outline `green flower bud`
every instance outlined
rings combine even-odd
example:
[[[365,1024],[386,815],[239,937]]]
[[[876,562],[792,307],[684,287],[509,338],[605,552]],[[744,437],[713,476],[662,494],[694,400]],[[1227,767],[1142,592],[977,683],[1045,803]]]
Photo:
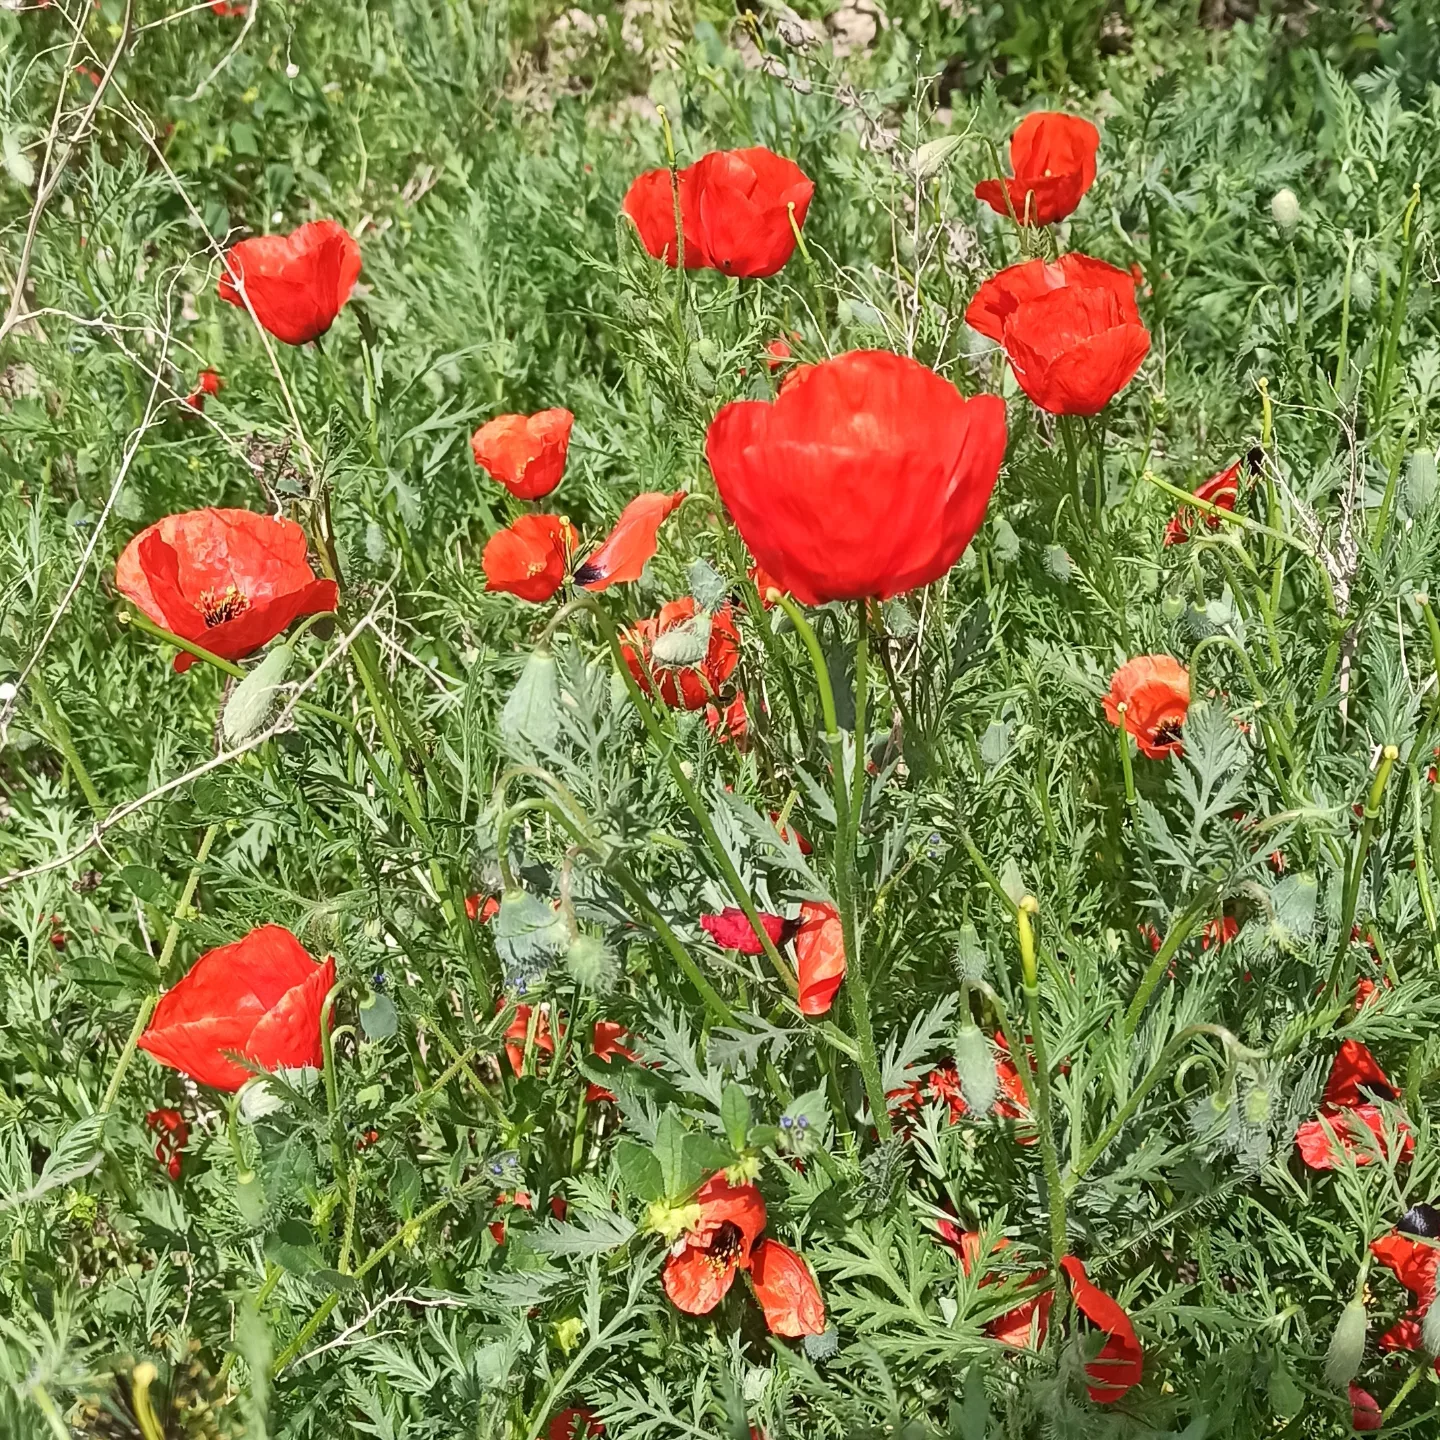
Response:
[[[1283,188],[1272,197],[1271,204],[1272,217],[1283,234],[1290,235],[1298,225],[1301,217],[1300,205],[1294,192],[1288,188]]]
[[[1422,1327],[1422,1344],[1427,1353],[1433,1356],[1440,1356],[1440,1300],[1432,1300],[1423,1318]]]
[[[978,1027],[971,1023],[962,1026],[956,1036],[955,1055],[957,1073],[967,1108],[977,1116],[988,1115],[997,1098],[998,1083],[994,1059],[988,1040]]]
[[[1337,1389],[1344,1389],[1358,1372],[1363,1359],[1368,1325],[1368,1317],[1363,1301],[1354,1298],[1344,1308],[1335,1328],[1326,1356],[1325,1373],[1327,1382]]]

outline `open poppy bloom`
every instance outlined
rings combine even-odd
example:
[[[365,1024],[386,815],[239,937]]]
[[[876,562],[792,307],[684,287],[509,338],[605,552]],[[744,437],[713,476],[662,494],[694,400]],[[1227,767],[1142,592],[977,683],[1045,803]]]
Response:
[[[755,1294],[763,1309],[767,1325],[771,1333],[790,1338],[823,1334],[825,1330],[825,1308],[818,1286],[805,1262],[798,1253],[777,1241],[768,1238],[761,1241],[752,1253],[750,1275]]]
[[[504,591],[538,604],[549,599],[564,585],[576,539],[575,531],[566,519],[552,515],[522,515],[510,525],[489,537],[482,555],[482,568],[486,576],[486,591]]]
[[[171,1108],[160,1108],[147,1113],[144,1123],[156,1134],[155,1157],[172,1181],[179,1181],[182,1171],[181,1154],[188,1143],[189,1133],[188,1125],[179,1111]]]
[[[548,1440],[584,1440],[588,1437],[605,1435],[606,1427],[596,1419],[593,1411],[583,1407],[570,1407],[556,1415],[551,1421],[547,1430]]]
[[[306,534],[296,522],[243,510],[205,509],[166,517],[134,536],[116,562],[116,587],[156,624],[226,659],[238,660],[260,648],[300,616],[336,610],[339,590],[333,580],[316,578],[308,563]],[[185,672],[196,658],[183,650],[173,661],[176,672]]]
[[[223,382],[218,373],[211,369],[204,369],[199,372],[196,383],[196,387],[185,399],[186,406],[197,412],[203,412],[207,396],[217,395],[223,387]]]
[[[700,925],[721,948],[734,950],[747,955],[760,955],[765,947],[742,909],[728,906],[717,914],[701,914]],[[783,943],[787,926],[783,917],[765,912],[757,912],[762,928],[771,941],[777,945]]]
[[[697,711],[714,702],[739,661],[738,635],[728,603],[709,616],[697,615],[694,599],[688,596],[664,605],[657,616],[642,619],[622,635],[621,654],[641,690],[649,696],[656,686],[665,705]],[[661,638],[670,635],[672,646],[688,633],[700,655],[696,662],[685,664],[665,661],[666,647]]]
[[[645,565],[657,550],[659,525],[682,504],[685,491],[643,493],[627,504],[606,540],[576,571],[575,584],[593,592],[600,592],[615,584],[639,580]]]
[[[305,223],[289,234],[259,236],[240,241],[225,253],[226,268],[219,279],[218,297],[243,309],[247,300],[258,322],[277,339],[292,345],[304,344],[325,334],[348,299],[361,270],[361,252],[355,239],[337,222],[327,219]]]
[[[677,264],[676,203],[677,186],[685,269],[710,268],[732,276],[759,278],[774,275],[788,262],[796,246],[795,232],[804,222],[815,185],[794,162],[760,146],[736,150],[711,152],[673,177],[666,167],[646,172],[633,181],[622,204],[622,212],[632,221],[647,252],[673,267]]]
[[[1243,461],[1238,461],[1211,477],[1193,491],[1196,498],[1209,503],[1222,510],[1234,512],[1238,498],[1238,479]],[[1185,542],[1193,531],[1199,518],[1209,530],[1218,530],[1222,522],[1215,515],[1182,507],[1167,524],[1163,542],[1166,547]]]
[[[596,1020],[592,1034],[592,1052],[595,1058],[608,1065],[616,1055],[633,1062],[638,1059],[637,1054],[621,1042],[629,1037],[628,1031],[616,1022]],[[602,1085],[590,1081],[585,1097],[588,1104],[603,1101],[614,1103],[615,1095]]]
[[[1307,1167],[1317,1170],[1337,1169],[1342,1164],[1341,1151],[1359,1167],[1370,1163],[1374,1157],[1371,1151],[1386,1145],[1386,1128],[1381,1110],[1371,1096],[1394,1102],[1397,1094],[1368,1048],[1353,1039],[1344,1040],[1332,1065],[1317,1118],[1299,1126],[1295,1142]],[[1397,1126],[1401,1149],[1399,1158],[1408,1160],[1414,1152],[1414,1136],[1402,1117]],[[1372,1146],[1363,1131],[1374,1137]]]
[[[664,1266],[663,1283],[667,1295],[677,1308],[691,1315],[703,1315],[714,1309],[727,1294],[738,1271],[750,1269],[752,1249],[766,1222],[764,1199],[754,1184],[731,1185],[720,1171],[703,1185],[696,1198],[700,1213],[698,1222],[674,1244]]]
[[[525,1004],[515,1006],[515,1014],[504,1035],[504,1049],[513,1072],[518,1076],[524,1073],[524,1050],[529,1033],[532,1007]],[[552,1034],[548,1004],[541,1004],[532,1043],[535,1050],[552,1056],[555,1052],[555,1040]],[[497,1012],[504,1008],[504,999],[499,999],[496,1006]],[[560,1035],[564,1035],[564,1026],[560,1025]]]
[[[1047,1289],[987,1322],[984,1333],[997,1342],[1017,1348],[1036,1348],[1045,1336],[1054,1299],[1054,1289]],[[963,1231],[953,1220],[941,1219],[937,1227],[941,1241],[960,1258],[965,1274],[969,1275],[980,1256],[981,1234],[975,1231]],[[1048,1270],[1040,1269],[1031,1273],[1023,1282],[1027,1285],[1035,1284],[1047,1278]],[[1000,1277],[986,1274],[980,1280],[981,1287],[997,1283]],[[996,1253],[1009,1247],[1010,1241],[1002,1235],[995,1244]]]
[[[531,415],[507,414],[496,417],[477,429],[471,437],[471,448],[476,464],[520,500],[535,500],[550,494],[559,484],[564,473],[574,416],[567,408],[553,408]]]
[[[1348,1386],[1347,1397],[1352,1410],[1351,1421],[1352,1429],[1358,1432],[1372,1432],[1380,1430],[1383,1424],[1383,1410],[1376,1399],[1356,1384],[1352,1383]]]
[[[1378,1342],[1379,1348],[1386,1351],[1411,1351],[1422,1347],[1422,1318],[1437,1296],[1437,1269],[1440,1265],[1440,1248],[1406,1229],[1418,1210],[1423,1218],[1421,1234],[1440,1234],[1440,1214],[1427,1204],[1412,1208],[1393,1231],[1370,1243],[1371,1254],[1391,1271],[1403,1286],[1414,1294],[1414,1304],[1404,1316],[1382,1334]]]
[[[1182,750],[1182,736],[1190,695],[1189,675],[1185,667],[1169,655],[1150,655],[1133,658],[1115,672],[1102,702],[1106,718],[1111,724],[1123,727],[1135,740],[1139,751],[1149,758],[1160,759]]]
[[[975,196],[1001,215],[1012,214],[1021,225],[1045,225],[1068,217],[1094,182],[1100,137],[1097,128],[1086,119],[1058,112],[1035,112],[1025,116],[1011,137],[1010,152],[1013,179],[988,179],[975,185]]]
[[[837,910],[827,902],[802,902],[799,927],[794,938],[799,987],[798,1005],[802,1014],[814,1016],[827,1013],[846,973],[846,961],[841,920]]]
[[[705,451],[723,501],[757,562],[776,586],[808,605],[870,597],[885,598],[930,583],[948,572],[979,528],[1004,455],[1006,436],[1004,401],[992,395],[964,399],[952,384],[912,359],[884,351],[856,351],[797,371],[773,402],[741,401],[723,406],[709,427]]]
[[[1064,1256],[1059,1263],[1070,1281],[1072,1296],[1079,1311],[1093,1325],[1104,1332],[1106,1338],[1096,1358],[1085,1364],[1090,1398],[1096,1403],[1109,1404],[1120,1400],[1131,1387],[1140,1382],[1143,1371],[1143,1352],[1129,1317],[1116,1301],[1089,1282],[1083,1263],[1075,1256]]]
[[[320,1016],[325,998],[336,980],[333,956],[318,964],[290,931],[272,923],[257,928],[241,940],[203,954],[182,979],[162,996],[138,1044],[160,1063],[187,1075],[198,1083],[234,1093],[258,1071],[322,1066]]]
[[[982,284],[965,313],[968,325],[1002,345],[1019,384],[1033,402],[1054,415],[1096,415],[1133,378],[1150,347],[1150,338],[1136,307],[1134,275],[1086,255],[1068,254],[1051,263],[1039,258],[1003,270]]]

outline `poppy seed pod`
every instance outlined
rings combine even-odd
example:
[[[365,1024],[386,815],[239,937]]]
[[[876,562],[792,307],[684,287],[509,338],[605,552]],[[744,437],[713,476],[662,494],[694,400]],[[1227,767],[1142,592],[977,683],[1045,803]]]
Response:
[[[776,586],[807,605],[872,597],[884,599],[941,578],[954,564],[979,529],[1007,444],[1004,402],[992,395],[964,399],[952,384],[912,359],[882,351],[857,351],[793,371],[774,402],[742,401],[723,406],[709,427],[705,451],[721,497],[759,565]]]
[[[1326,1355],[1325,1374],[1327,1382],[1337,1389],[1345,1387],[1357,1374],[1363,1359],[1368,1325],[1368,1316],[1364,1302],[1357,1298],[1350,1301],[1342,1311],[1333,1333]]]

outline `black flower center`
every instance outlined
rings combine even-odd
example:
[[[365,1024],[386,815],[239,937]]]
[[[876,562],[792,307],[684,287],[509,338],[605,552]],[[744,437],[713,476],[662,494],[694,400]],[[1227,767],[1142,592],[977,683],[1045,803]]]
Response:
[[[207,628],[214,628],[239,616],[250,608],[251,602],[235,585],[231,584],[223,589],[204,590],[200,593],[198,605]]]

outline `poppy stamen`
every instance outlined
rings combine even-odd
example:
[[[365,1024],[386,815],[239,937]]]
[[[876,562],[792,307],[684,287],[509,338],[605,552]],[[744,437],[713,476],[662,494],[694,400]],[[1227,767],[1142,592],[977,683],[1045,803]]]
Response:
[[[207,628],[214,628],[236,618],[251,607],[251,600],[232,583],[222,590],[210,589],[201,591],[198,600],[198,606]]]
[[[730,1221],[725,1221],[719,1227],[714,1238],[705,1251],[705,1261],[717,1271],[722,1272],[732,1268],[737,1262],[743,1243],[743,1234],[739,1226]]]
[[[1171,718],[1161,722],[1155,727],[1152,743],[1158,746],[1178,743],[1183,737],[1183,719]]]

